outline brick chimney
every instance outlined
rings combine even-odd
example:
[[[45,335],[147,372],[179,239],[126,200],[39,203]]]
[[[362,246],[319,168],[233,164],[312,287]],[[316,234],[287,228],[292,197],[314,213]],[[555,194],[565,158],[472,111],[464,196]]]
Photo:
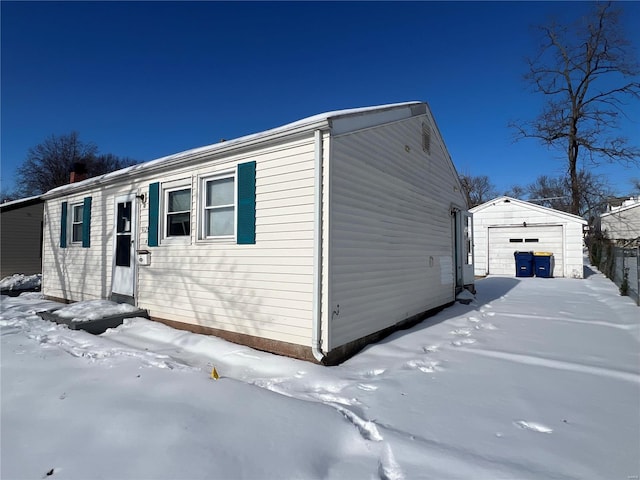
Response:
[[[88,173],[85,164],[81,162],[75,162],[72,166],[69,183],[74,183],[79,182],[88,178]]]

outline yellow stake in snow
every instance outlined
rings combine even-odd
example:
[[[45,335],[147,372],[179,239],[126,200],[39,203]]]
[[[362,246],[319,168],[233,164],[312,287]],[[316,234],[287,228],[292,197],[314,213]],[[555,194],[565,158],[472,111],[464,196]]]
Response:
[[[219,379],[219,376],[217,371],[215,367],[214,366],[211,372],[211,378],[217,380]]]

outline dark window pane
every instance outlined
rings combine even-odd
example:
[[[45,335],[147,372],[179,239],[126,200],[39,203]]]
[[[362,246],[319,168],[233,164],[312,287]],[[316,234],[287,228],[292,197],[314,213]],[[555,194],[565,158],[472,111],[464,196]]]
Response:
[[[190,213],[181,213],[177,214],[172,214],[168,215],[167,219],[168,223],[167,228],[167,236],[185,236],[190,234]]]
[[[72,237],[72,241],[74,242],[78,242],[82,241],[82,225],[81,223],[79,224],[74,224],[73,226]]]
[[[539,239],[535,238],[528,238],[530,239],[525,239],[525,243],[535,243],[539,242]]]
[[[83,205],[77,205],[73,206],[73,222],[82,222],[83,218],[83,209],[84,211]]]
[[[131,260],[131,235],[117,235],[116,252],[116,266],[122,266],[129,267]]]
[[[509,242],[512,243],[520,243],[524,240],[520,239],[509,239]]]

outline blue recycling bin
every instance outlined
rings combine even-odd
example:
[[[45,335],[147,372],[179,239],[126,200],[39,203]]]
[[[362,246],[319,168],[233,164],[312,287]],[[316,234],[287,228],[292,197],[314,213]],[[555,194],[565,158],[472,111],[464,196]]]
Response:
[[[514,253],[516,268],[516,277],[534,277],[534,257],[533,252],[524,252],[516,251]]]
[[[534,264],[535,276],[543,278],[551,278],[553,275],[554,264],[554,260],[553,253],[547,252],[534,252]]]

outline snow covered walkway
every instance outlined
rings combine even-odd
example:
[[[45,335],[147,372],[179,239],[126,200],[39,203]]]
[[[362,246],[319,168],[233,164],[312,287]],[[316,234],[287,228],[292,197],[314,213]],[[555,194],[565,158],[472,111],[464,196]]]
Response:
[[[429,479],[628,479],[640,474],[640,309],[597,272],[584,280],[492,277],[477,282],[478,296],[470,305],[456,304],[410,329],[398,332],[337,367],[324,367],[260,352],[215,338],[180,331],[143,319],[127,319],[125,324],[98,337],[41,320],[34,312],[52,305],[37,293],[2,299],[0,319],[2,373],[1,412],[1,478],[6,479],[33,478],[80,479],[266,479],[270,478]],[[222,378],[216,381],[209,377],[214,365]]]

